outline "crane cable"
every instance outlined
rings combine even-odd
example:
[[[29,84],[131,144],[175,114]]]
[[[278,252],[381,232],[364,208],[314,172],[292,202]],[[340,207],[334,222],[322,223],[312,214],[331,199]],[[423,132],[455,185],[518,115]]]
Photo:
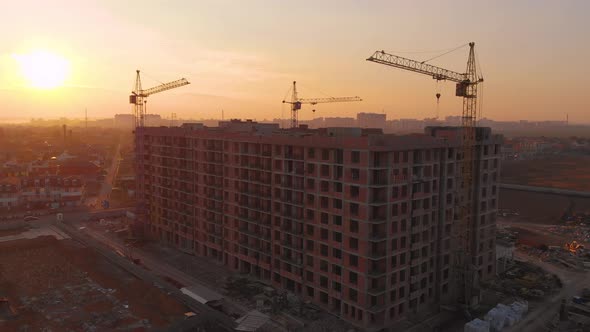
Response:
[[[335,98],[335,97],[324,92],[316,88],[305,85],[299,84],[300,87],[303,87],[304,90],[309,90],[316,91],[321,94],[330,98]]]
[[[287,100],[287,96],[291,93],[292,88],[291,85],[287,91],[284,96],[283,101],[286,101]]]
[[[459,46],[448,51],[433,57],[428,59],[421,62],[423,64],[430,61],[443,56],[447,54],[451,53],[459,49],[468,45],[469,45],[468,43]]]
[[[161,84],[165,84],[165,83],[161,81],[150,75],[149,75],[142,71],[142,75],[157,82]]]
[[[448,49],[430,50],[412,51],[400,51],[392,50],[391,53],[396,53],[417,54],[435,53],[439,53],[448,51],[454,49],[452,48],[446,48]]]
[[[435,95],[437,99],[436,102],[436,118],[434,119],[438,120],[439,118],[439,104],[441,95],[440,90],[439,80],[436,80],[436,95]]]
[[[280,127],[283,128],[284,128],[284,114],[285,102],[282,103],[281,112]],[[287,100],[287,96],[291,93],[292,88],[291,85],[287,91],[284,96],[283,101],[285,101]]]

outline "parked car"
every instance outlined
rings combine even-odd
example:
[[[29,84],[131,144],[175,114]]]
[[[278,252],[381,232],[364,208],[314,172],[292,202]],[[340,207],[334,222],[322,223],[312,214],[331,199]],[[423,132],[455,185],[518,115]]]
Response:
[[[26,216],[25,218],[24,216],[24,221],[34,221],[39,220],[39,218],[35,216]]]

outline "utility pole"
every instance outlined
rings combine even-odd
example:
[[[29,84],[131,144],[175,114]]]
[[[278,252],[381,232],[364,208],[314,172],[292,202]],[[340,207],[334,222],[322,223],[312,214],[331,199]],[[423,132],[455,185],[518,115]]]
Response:
[[[175,121],[176,123],[177,116],[175,112],[173,112],[172,114],[171,112],[170,123],[170,127],[176,126],[175,125]]]
[[[67,141],[66,135],[67,125],[65,124],[62,125],[63,131],[63,137],[64,151],[64,153],[67,148],[66,143],[67,145],[66,139]]]
[[[85,138],[87,144],[88,142],[88,125],[87,127],[88,121],[87,112],[87,108],[85,108],[85,132],[84,134]]]

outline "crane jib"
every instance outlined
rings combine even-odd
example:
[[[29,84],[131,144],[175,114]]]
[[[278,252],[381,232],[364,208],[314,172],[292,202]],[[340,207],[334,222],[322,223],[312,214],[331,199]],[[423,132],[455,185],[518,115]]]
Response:
[[[432,76],[434,79],[441,80],[448,80],[456,82],[461,82],[467,80],[467,75],[464,73],[460,73],[446,69],[422,62],[398,56],[381,51],[376,51],[372,56],[366,59],[368,61],[374,62],[398,68],[406,70],[420,73]]]

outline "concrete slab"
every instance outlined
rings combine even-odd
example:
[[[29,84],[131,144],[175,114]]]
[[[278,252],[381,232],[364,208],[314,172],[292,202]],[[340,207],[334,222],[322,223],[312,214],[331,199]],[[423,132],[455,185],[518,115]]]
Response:
[[[70,237],[66,234],[54,226],[51,225],[47,226],[43,226],[39,228],[34,228],[21,232],[23,233],[0,237],[0,242],[12,241],[16,240],[27,239],[33,239],[42,236],[54,236],[57,240],[69,239]]]

